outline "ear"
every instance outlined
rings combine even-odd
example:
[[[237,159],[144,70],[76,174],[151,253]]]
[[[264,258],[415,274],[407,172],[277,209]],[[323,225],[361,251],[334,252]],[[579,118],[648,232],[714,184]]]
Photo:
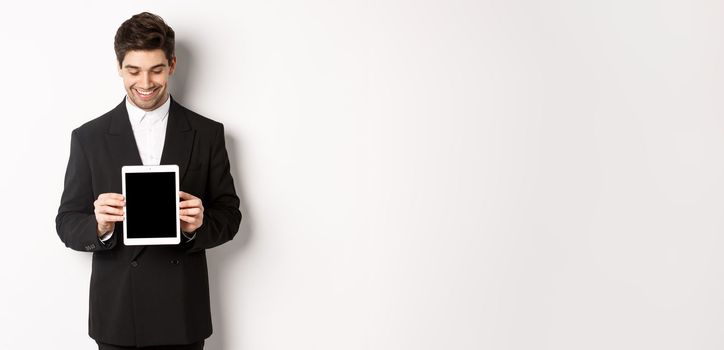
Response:
[[[117,70],[118,76],[121,77],[122,77],[122,70],[121,63],[114,59],[115,66]]]
[[[169,75],[173,75],[174,72],[176,67],[176,56],[174,55],[171,60],[170,62],[169,69]]]

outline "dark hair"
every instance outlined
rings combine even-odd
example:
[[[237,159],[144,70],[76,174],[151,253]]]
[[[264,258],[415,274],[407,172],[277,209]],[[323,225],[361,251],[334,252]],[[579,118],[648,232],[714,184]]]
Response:
[[[127,52],[135,50],[149,50],[162,49],[170,64],[174,54],[175,35],[173,29],[166,24],[160,16],[147,12],[143,12],[133,16],[122,24],[118,29],[115,36],[114,47],[118,62],[120,67]]]

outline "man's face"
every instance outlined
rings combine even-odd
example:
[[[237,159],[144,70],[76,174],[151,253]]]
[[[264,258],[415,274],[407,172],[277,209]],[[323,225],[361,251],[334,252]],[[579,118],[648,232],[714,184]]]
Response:
[[[165,102],[168,95],[168,80],[175,70],[176,58],[173,57],[170,64],[164,53],[160,48],[153,50],[136,50],[127,52],[118,71],[123,80],[125,89],[133,104],[142,109],[148,111],[154,110],[160,106]]]

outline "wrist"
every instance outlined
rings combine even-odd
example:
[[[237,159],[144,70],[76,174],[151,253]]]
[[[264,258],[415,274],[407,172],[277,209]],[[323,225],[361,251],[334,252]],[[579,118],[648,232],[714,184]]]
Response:
[[[111,232],[114,228],[114,224],[106,225],[98,224],[97,227],[96,232],[98,237],[101,237]]]

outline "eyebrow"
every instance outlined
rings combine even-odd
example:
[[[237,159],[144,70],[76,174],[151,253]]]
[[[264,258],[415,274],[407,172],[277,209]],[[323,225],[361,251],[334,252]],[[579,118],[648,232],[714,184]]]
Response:
[[[161,67],[166,67],[166,65],[165,63],[161,63],[151,67],[149,70],[152,70]],[[140,70],[141,68],[136,66],[130,65],[125,65],[124,68],[129,69],[135,69]]]

